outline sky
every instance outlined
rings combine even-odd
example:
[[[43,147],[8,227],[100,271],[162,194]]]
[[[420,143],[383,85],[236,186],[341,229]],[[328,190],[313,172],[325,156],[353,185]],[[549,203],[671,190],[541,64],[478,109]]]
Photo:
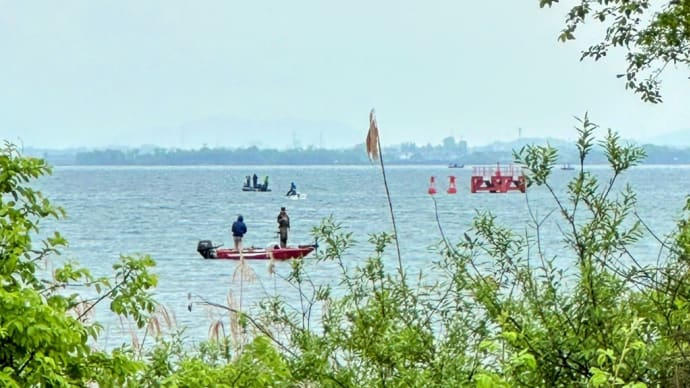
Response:
[[[690,128],[688,70],[668,68],[663,79],[663,104],[653,105],[641,102],[615,75],[626,69],[621,52],[600,62],[579,62],[580,51],[596,39],[596,29],[583,31],[575,42],[564,44],[556,41],[568,9],[564,5],[540,9],[537,0],[449,1],[444,0],[318,1],[146,0],[68,0],[64,1],[0,0],[0,138],[27,147],[59,149],[77,147],[139,146],[145,144],[179,148],[220,147],[348,147],[365,142],[370,108],[376,108],[382,146],[404,143],[439,144],[449,135],[472,146],[527,137],[576,138],[574,117],[587,113],[602,129],[613,128],[625,138],[638,140]]]

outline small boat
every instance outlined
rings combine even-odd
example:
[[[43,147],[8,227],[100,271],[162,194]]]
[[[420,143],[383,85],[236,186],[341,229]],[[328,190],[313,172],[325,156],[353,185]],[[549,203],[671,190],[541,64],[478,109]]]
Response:
[[[255,192],[267,192],[272,191],[268,187],[268,181],[269,177],[265,176],[262,183],[258,183],[256,174],[254,174],[253,179],[248,174],[245,178],[245,181],[242,188],[242,191]]]
[[[197,251],[204,259],[215,259],[238,260],[241,258],[249,260],[270,260],[268,259],[281,260],[298,259],[306,256],[316,249],[318,245],[316,243],[306,245],[290,246],[282,248],[277,245],[265,248],[250,247],[244,248],[240,251],[230,248],[220,248],[220,246],[214,246],[211,240],[199,240],[197,247]]]
[[[454,163],[450,163],[448,166],[448,168],[464,168],[464,164]]]
[[[574,170],[574,167],[569,164],[570,163],[565,163],[561,168],[561,170]]]
[[[256,187],[248,186],[247,187],[246,185],[242,187],[242,191],[255,192],[269,192],[272,190],[271,189],[260,186],[262,185]]]

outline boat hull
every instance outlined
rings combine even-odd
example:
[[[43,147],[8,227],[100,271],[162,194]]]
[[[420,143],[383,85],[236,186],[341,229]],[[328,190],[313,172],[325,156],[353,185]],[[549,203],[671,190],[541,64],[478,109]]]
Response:
[[[248,260],[286,260],[303,258],[315,250],[316,246],[315,244],[312,245],[300,245],[296,247],[291,247],[281,248],[276,246],[268,248],[244,248],[240,253],[238,250],[227,248],[215,248],[207,250],[202,250],[198,249],[199,253],[206,259],[237,260],[243,259]]]
[[[269,192],[272,190],[267,188],[265,189],[262,187],[253,187],[243,186],[242,189],[242,191],[249,192]]]

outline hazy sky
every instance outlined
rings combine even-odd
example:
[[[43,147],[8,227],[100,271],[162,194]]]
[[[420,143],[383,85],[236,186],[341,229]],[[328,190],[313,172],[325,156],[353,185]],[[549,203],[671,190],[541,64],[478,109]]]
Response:
[[[589,42],[584,35],[574,43],[564,44],[556,42],[567,8],[539,9],[537,0],[449,1],[233,1],[127,0],[105,1],[0,1],[0,138],[28,146],[56,148],[90,146],[157,144],[168,147],[197,148],[202,145],[232,147],[252,145],[286,148],[294,145],[340,147],[365,142],[369,109],[376,107],[383,145],[409,142],[438,144],[447,136],[467,140],[471,146],[516,138],[521,127],[523,136],[574,137],[574,117],[588,111],[595,123],[618,130],[626,138],[641,139],[690,127],[689,80],[677,70],[670,69],[664,78],[663,105],[642,104],[614,75],[626,69],[621,56],[601,62],[579,62],[579,51]]]

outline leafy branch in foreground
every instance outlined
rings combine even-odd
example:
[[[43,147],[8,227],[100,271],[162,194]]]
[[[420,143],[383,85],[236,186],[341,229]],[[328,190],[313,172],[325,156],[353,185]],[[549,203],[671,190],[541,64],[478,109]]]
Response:
[[[92,383],[123,386],[134,380],[142,365],[132,357],[120,351],[108,353],[95,350],[89,343],[89,338],[97,339],[101,326],[97,323],[88,323],[86,319],[90,309],[108,296],[112,299],[111,307],[116,313],[134,317],[141,328],[155,305],[147,291],[156,284],[156,277],[147,271],[154,263],[149,257],[139,258],[123,257],[121,263],[116,265],[117,276],[115,286],[111,288],[107,279],[93,279],[88,270],[70,261],[55,269],[53,278],[43,279],[39,270],[49,257],[60,254],[60,248],[66,246],[66,240],[57,232],[40,242],[40,248],[35,247],[31,237],[40,231],[41,221],[48,217],[59,219],[65,214],[64,210],[51,204],[41,193],[30,186],[32,181],[52,171],[42,159],[23,157],[12,144],[6,143],[0,151],[0,386],[83,386]],[[92,286],[104,296],[94,302],[86,302],[90,307],[85,307],[79,294],[67,292],[68,288],[79,282],[83,285]]]
[[[564,42],[575,39],[576,32],[587,24],[593,22],[603,24],[605,28],[604,36],[599,43],[592,44],[589,48],[583,51],[581,59],[588,58],[600,60],[615,49],[623,49],[628,66],[625,72],[617,75],[625,80],[625,87],[637,94],[645,101],[653,103],[662,102],[659,77],[669,64],[682,65],[687,70],[690,65],[690,0],[670,0],[656,3],[648,0],[579,0],[568,12],[564,28],[558,39]],[[551,6],[560,0],[539,0],[540,7]]]

